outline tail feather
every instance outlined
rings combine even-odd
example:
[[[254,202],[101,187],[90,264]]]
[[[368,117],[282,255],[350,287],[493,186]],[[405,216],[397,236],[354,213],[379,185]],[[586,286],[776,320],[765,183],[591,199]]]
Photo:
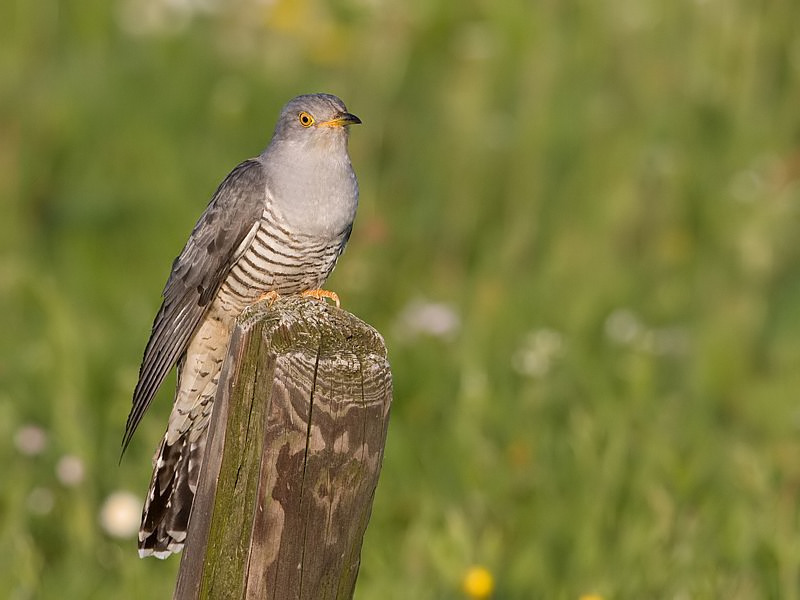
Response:
[[[163,559],[174,553],[180,552],[183,548],[205,448],[207,429],[196,442],[188,442],[188,433],[172,444],[167,444],[166,435],[159,448],[149,493],[144,506],[139,537],[139,555],[143,557],[152,555]]]
[[[139,554],[143,557],[153,555],[162,559],[182,550],[205,451],[209,423],[221,367],[226,354],[232,320],[230,315],[212,311],[211,316],[201,326],[178,365],[176,395],[168,426],[156,455],[149,493],[144,505],[139,536]]]

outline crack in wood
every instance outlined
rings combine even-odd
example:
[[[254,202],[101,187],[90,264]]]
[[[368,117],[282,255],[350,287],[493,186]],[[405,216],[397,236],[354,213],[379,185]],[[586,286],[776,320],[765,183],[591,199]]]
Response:
[[[209,445],[217,455],[205,457],[175,595],[180,600],[203,598],[329,600],[351,599],[360,565],[360,552],[383,456],[391,398],[391,375],[382,336],[352,315],[314,299],[281,298],[271,306],[259,304],[245,311],[235,332],[226,362],[211,418]]]

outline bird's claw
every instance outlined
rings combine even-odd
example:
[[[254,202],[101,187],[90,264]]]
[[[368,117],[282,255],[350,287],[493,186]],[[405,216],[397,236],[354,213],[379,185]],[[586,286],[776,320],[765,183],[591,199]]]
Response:
[[[337,308],[340,308],[340,301],[338,296],[335,292],[327,290],[321,289],[315,289],[313,290],[308,290],[301,292],[300,296],[315,298],[322,301],[326,298],[332,300]]]
[[[276,291],[272,290],[262,294],[257,298],[256,303],[264,300],[268,301],[268,305],[270,306],[278,299],[279,295]]]

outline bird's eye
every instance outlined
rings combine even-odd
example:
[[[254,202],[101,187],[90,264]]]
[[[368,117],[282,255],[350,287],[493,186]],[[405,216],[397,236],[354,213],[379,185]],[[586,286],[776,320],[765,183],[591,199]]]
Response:
[[[314,124],[314,118],[308,113],[304,111],[299,113],[298,117],[300,124],[304,127],[309,127]]]

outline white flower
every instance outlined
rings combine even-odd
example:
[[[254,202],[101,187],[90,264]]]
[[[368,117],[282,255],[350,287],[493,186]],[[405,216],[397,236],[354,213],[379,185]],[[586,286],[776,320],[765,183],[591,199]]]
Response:
[[[520,374],[532,377],[542,377],[550,371],[554,363],[563,355],[564,349],[563,335],[559,332],[548,328],[542,328],[528,333],[520,347],[515,353],[512,359],[512,366]]]
[[[70,487],[78,485],[84,480],[85,474],[85,469],[83,461],[79,457],[72,455],[64,455],[59,460],[56,466],[56,473],[57,477],[62,484]]]
[[[132,493],[125,491],[116,491],[108,496],[101,509],[100,516],[100,523],[102,527],[110,536],[120,538],[129,538],[136,534],[139,528],[142,504],[140,499]]]
[[[44,429],[36,425],[25,425],[15,432],[14,443],[18,451],[23,454],[29,456],[36,456],[41,454],[46,448],[48,441],[48,436]]]
[[[459,331],[461,323],[460,318],[453,307],[449,304],[432,302],[418,299],[412,301],[405,307],[396,320],[395,327],[398,337],[405,338],[412,338],[424,335],[440,338],[452,338]]]
[[[607,337],[612,341],[621,345],[630,345],[637,341],[642,334],[644,328],[638,316],[632,311],[628,309],[617,309],[610,314],[605,322],[605,332]]]

